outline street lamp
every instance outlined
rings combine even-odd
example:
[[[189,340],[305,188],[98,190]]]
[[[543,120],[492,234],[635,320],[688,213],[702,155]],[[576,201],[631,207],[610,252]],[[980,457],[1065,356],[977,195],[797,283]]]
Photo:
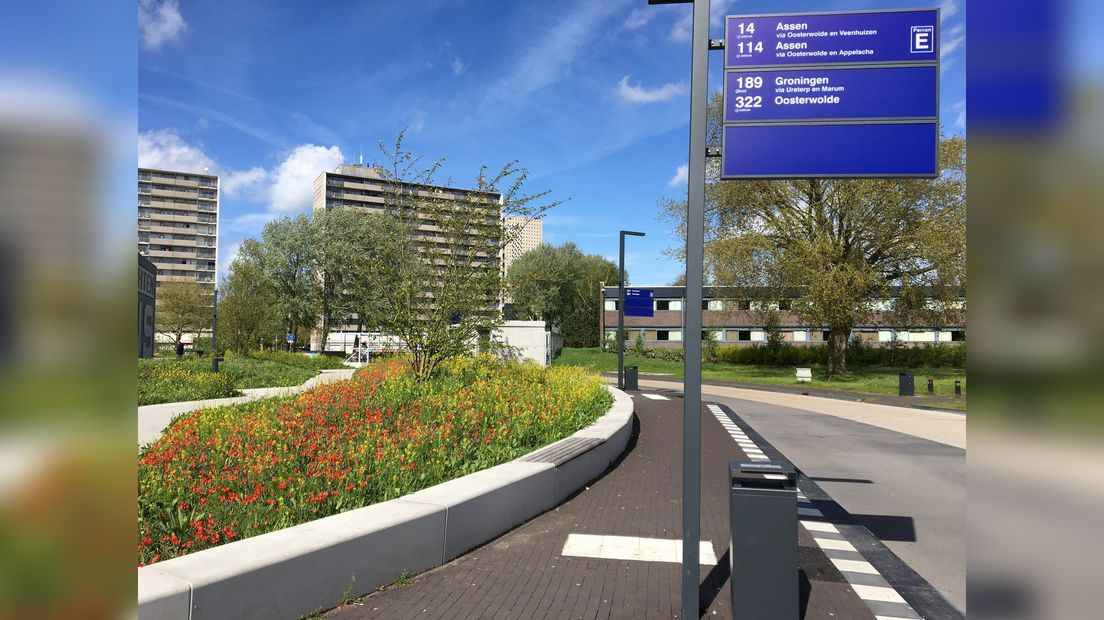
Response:
[[[618,330],[617,334],[618,352],[618,389],[624,389],[624,362],[623,358],[624,344],[624,314],[625,292],[625,270],[624,266],[625,246],[625,236],[645,237],[645,233],[641,232],[621,230],[619,237],[619,290],[618,313]]]

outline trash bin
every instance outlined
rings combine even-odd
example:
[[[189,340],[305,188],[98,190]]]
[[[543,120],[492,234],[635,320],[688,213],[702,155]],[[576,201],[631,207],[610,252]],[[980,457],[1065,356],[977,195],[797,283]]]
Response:
[[[211,371],[218,374],[220,364],[223,360],[223,357],[211,357]]]
[[[626,366],[624,369],[624,390],[638,390],[638,367],[634,366]]]
[[[797,525],[797,496],[796,473],[791,465],[771,462],[749,462],[731,461],[729,465],[730,485],[730,579],[733,620],[799,620],[799,599]]]
[[[899,396],[915,396],[914,383],[914,375],[906,373],[899,373]]]

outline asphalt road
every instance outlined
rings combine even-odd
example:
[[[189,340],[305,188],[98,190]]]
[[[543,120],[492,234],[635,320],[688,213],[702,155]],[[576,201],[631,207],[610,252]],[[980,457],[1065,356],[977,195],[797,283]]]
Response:
[[[966,453],[964,449],[860,422],[808,410],[703,393],[703,400],[726,404],[830,495],[960,611],[965,613],[966,601],[965,570],[966,540]]]

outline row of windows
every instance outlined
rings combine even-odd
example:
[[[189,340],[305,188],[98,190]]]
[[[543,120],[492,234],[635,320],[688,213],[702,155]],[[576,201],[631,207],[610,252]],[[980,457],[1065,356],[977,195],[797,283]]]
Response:
[[[139,207],[137,216],[141,219],[150,219],[155,216],[179,217],[181,213],[175,210],[145,207]],[[216,216],[212,214],[202,213],[189,216],[189,219],[194,219],[196,221],[207,223],[216,223]]]
[[[881,343],[898,342],[936,343],[947,342],[966,342],[965,330],[855,330],[848,336]],[[701,338],[724,342],[767,342],[766,331],[754,329],[721,329],[719,330],[703,330]],[[626,330],[626,338],[633,340],[640,334],[645,341],[682,341],[682,329],[655,330],[634,328]],[[795,342],[828,342],[831,333],[827,330],[784,330],[782,333],[785,340]],[[607,337],[616,338],[616,329],[606,329]]]
[[[769,310],[788,311],[792,309],[792,300],[783,300],[776,302],[765,302],[750,300],[726,300],[711,299],[702,301],[702,311],[762,311]],[[682,311],[684,302],[680,299],[676,300],[657,299],[653,302],[655,311]],[[876,311],[893,311],[893,300],[879,300],[872,303],[872,309]],[[604,303],[605,310],[615,312],[618,308],[618,300],[607,299]],[[929,306],[935,307],[941,304],[936,300],[929,300]],[[960,302],[956,302],[949,305],[961,309],[964,305]]]

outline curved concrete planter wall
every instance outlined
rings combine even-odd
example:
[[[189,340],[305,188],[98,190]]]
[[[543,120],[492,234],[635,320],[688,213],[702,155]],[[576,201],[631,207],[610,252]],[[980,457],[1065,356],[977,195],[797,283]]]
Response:
[[[416,573],[441,565],[553,507],[607,469],[625,450],[632,431],[633,402],[625,393],[610,387],[615,400],[610,410],[590,426],[565,439],[510,462],[431,487],[403,497],[173,559],[138,569],[138,610],[140,619],[193,620],[223,618],[295,618],[318,609],[337,606],[351,585],[355,593],[369,592],[396,579],[404,572]]]

